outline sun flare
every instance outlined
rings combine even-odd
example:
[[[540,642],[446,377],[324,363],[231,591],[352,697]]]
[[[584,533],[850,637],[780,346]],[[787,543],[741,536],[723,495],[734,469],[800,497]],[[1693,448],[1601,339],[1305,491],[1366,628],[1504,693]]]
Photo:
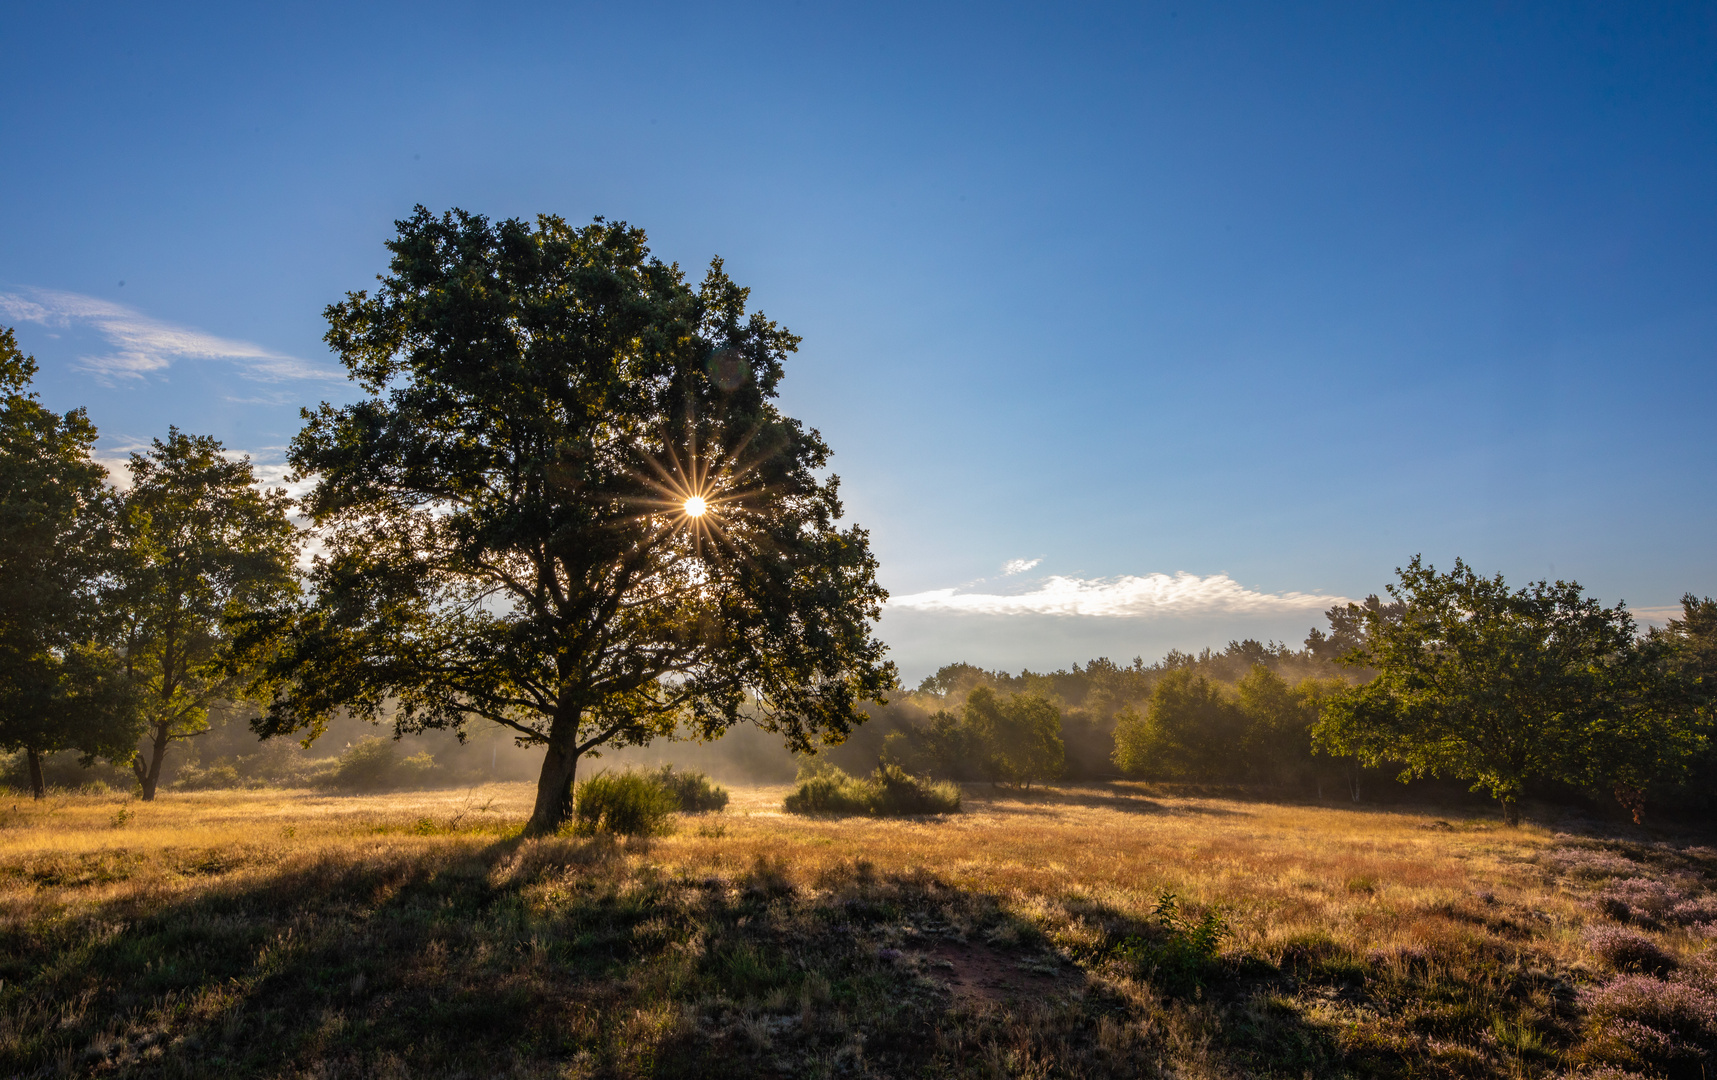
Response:
[[[709,507],[703,497],[694,495],[686,499],[683,504],[684,512],[689,516],[694,518],[703,516]]]

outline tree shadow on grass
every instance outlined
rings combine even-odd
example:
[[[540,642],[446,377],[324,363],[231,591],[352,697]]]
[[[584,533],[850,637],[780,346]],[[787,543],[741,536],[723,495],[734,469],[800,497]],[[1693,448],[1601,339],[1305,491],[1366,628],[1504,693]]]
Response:
[[[967,799],[989,813],[1040,816],[1054,816],[1070,806],[1112,810],[1123,813],[1146,815],[1171,815],[1234,816],[1235,811],[1208,805],[1169,805],[1110,784],[1071,785],[1028,789],[998,788],[970,784],[963,786]]]
[[[119,892],[72,919],[24,909],[0,929],[0,1074],[121,1076],[570,1075],[650,1077],[987,1075],[1036,1072],[1094,1077],[1152,1076],[1166,1068],[1288,1076],[1391,1075],[1416,1069],[1379,1035],[1369,1044],[1312,1013],[1307,1001],[1374,1007],[1387,996],[1454,994],[1479,978],[1444,978],[1434,987],[1406,961],[1353,958],[1323,938],[1293,945],[1274,958],[1228,955],[1188,967],[1165,924],[1085,899],[1051,899],[1028,915],[1007,898],[952,886],[928,871],[883,876],[863,862],[839,864],[806,882],[783,860],[701,875],[653,867],[647,849],[602,839],[500,840],[458,836],[401,847],[367,843],[200,875],[196,892],[124,888],[123,875],[94,886]],[[1489,1017],[1476,1012],[1445,1033],[1474,1040]]]

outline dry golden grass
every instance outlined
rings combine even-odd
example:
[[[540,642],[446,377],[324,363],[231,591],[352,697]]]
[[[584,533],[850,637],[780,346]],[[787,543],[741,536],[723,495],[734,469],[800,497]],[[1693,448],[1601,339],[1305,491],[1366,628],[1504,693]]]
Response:
[[[1709,889],[1711,852],[1682,844],[1594,839],[1435,814],[1186,796],[1131,783],[1018,794],[968,787],[965,813],[927,820],[817,819],[782,814],[783,788],[738,789],[726,813],[683,817],[674,835],[645,842],[516,839],[534,792],[516,785],[355,797],[293,791],[170,793],[151,805],[109,795],[8,800],[0,815],[0,1073],[23,1075],[491,1075],[750,1075],[1559,1075],[1597,1065],[1677,1072],[1679,1065],[1587,1019],[1578,990],[1612,977],[1586,940],[1605,882],[1662,878],[1684,899]],[[1178,895],[1187,919],[1215,910],[1231,931],[1208,966],[1169,970],[1177,933],[1156,916],[1164,892]],[[1706,925],[1663,917],[1643,931],[1682,970],[1702,970]],[[1579,876],[1566,852],[1616,863]],[[1681,1033],[1693,1063],[1704,1034]]]

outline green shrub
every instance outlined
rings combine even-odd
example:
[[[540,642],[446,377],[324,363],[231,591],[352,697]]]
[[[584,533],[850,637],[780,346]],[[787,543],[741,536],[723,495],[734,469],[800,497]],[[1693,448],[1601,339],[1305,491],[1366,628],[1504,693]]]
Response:
[[[182,790],[210,790],[243,787],[243,780],[233,764],[221,761],[204,768],[194,763],[188,763],[182,767],[172,787]]]
[[[575,792],[574,833],[587,836],[602,833],[621,835],[661,835],[671,830],[670,816],[677,808],[677,798],[653,775],[628,771],[620,773],[599,773],[578,785]]]
[[[1153,981],[1161,991],[1176,995],[1187,994],[1202,986],[1218,969],[1221,943],[1232,935],[1227,920],[1215,908],[1209,909],[1196,921],[1184,914],[1174,893],[1165,892],[1160,895],[1155,912],[1156,932],[1148,936],[1132,936],[1122,942],[1117,951],[1140,975]]]
[[[673,797],[676,809],[682,812],[703,812],[724,810],[729,801],[729,795],[726,789],[712,783],[706,774],[700,771],[678,771],[669,764],[648,775]]]
[[[904,816],[958,812],[962,795],[956,785],[913,776],[897,765],[881,765],[869,778],[856,778],[822,761],[801,766],[798,788],[786,797],[783,808],[792,813],[817,813],[877,816]]]

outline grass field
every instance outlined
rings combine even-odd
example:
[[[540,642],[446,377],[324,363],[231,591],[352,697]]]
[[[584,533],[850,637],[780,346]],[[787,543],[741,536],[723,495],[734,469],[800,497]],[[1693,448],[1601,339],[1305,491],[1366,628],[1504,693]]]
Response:
[[[1577,823],[1506,830],[1484,819],[1202,797],[1119,783],[1020,795],[968,787],[965,813],[925,820],[815,819],[780,814],[783,789],[738,789],[726,813],[680,817],[673,835],[644,841],[517,838],[532,795],[526,784],[355,798],[296,791],[170,794],[150,805],[115,796],[20,797],[0,806],[0,1076],[1352,1076],[1717,1076],[1717,981],[1705,959],[1717,917],[1717,851],[1673,839],[1623,839]]]

